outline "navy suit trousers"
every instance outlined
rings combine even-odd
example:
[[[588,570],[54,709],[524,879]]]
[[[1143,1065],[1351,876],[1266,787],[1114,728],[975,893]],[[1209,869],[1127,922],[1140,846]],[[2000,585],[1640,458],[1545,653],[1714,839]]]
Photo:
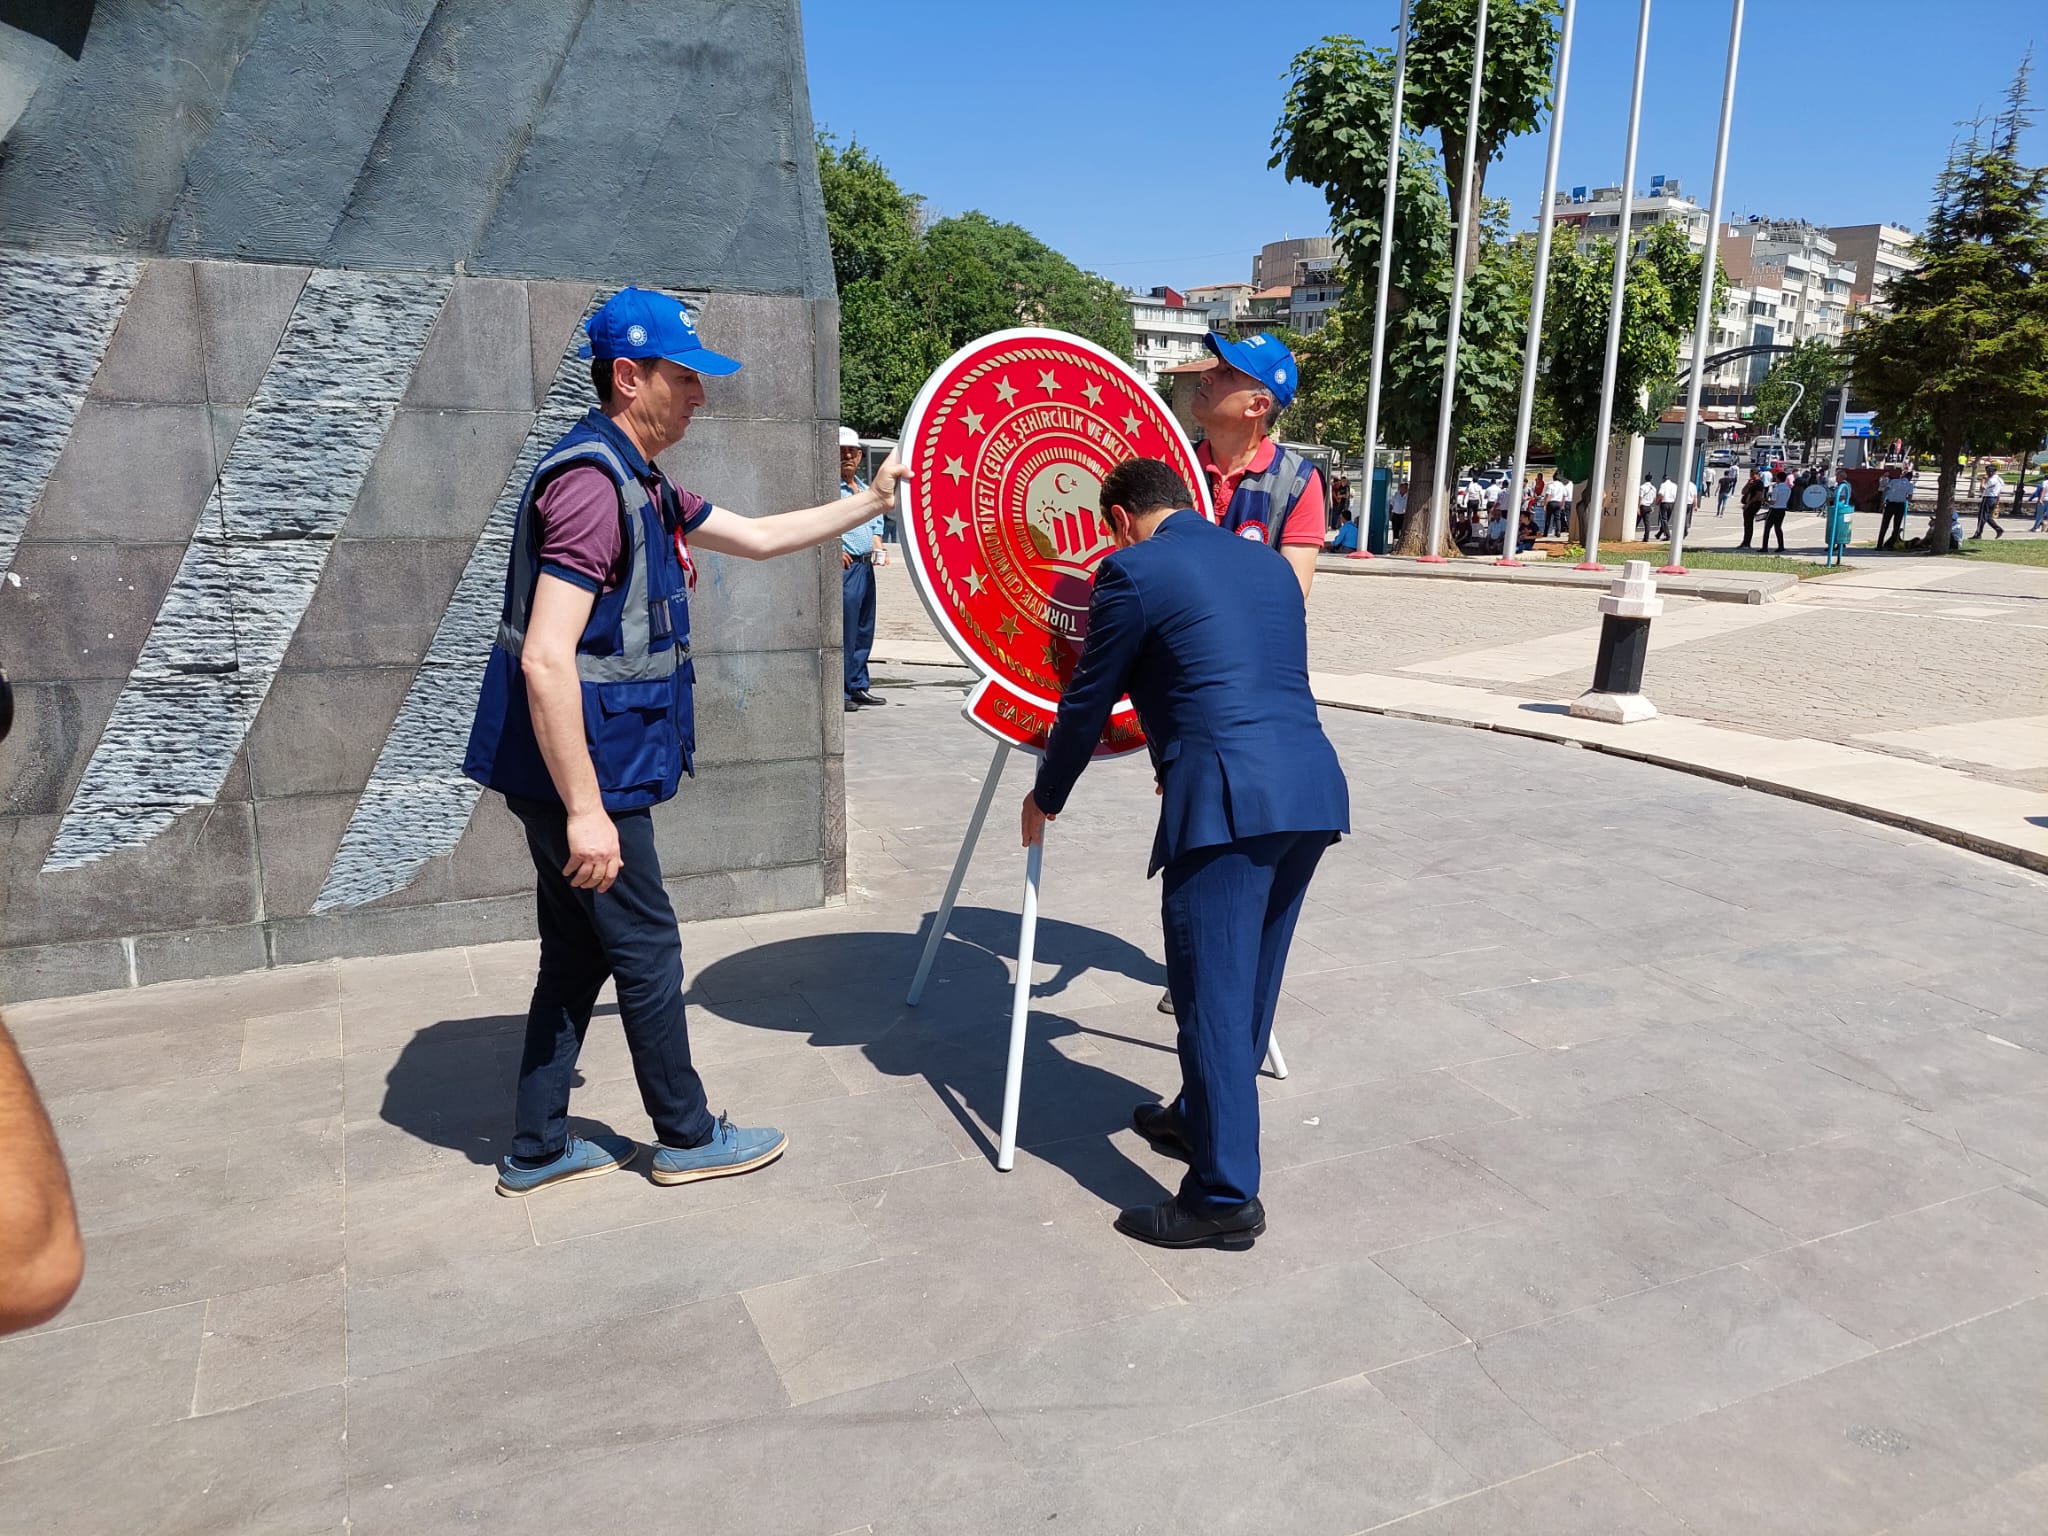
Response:
[[[690,1148],[708,1142],[715,1127],[701,1079],[692,1065],[682,993],[683,973],[679,928],[663,882],[648,810],[613,812],[624,867],[607,892],[574,889],[562,871],[569,858],[565,810],[558,805],[507,798],[523,825],[536,869],[540,961],[519,1072],[512,1156],[534,1160],[558,1155],[566,1144],[568,1108],[576,1064],[597,997],[606,980],[615,978],[620,1017],[645,1109],[661,1142]]]
[[[1267,1052],[1285,961],[1307,888],[1331,833],[1275,833],[1192,851],[1163,869],[1162,909],[1169,988],[1175,1007],[1184,1088],[1176,1107],[1192,1151],[1191,1166],[1179,1193],[1180,1204],[1199,1215],[1240,1204],[1258,1195],[1260,1178],[1257,1072]]]
[[[875,579],[872,566],[867,560],[856,560],[843,568],[843,651],[845,692],[848,697],[871,687],[868,665],[875,634],[877,609]]]

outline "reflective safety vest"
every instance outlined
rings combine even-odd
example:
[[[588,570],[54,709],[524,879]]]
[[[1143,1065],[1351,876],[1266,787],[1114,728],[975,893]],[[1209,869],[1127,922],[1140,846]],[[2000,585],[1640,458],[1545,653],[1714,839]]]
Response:
[[[463,769],[469,778],[509,796],[560,804],[560,797],[537,744],[520,660],[539,571],[535,502],[546,483],[572,465],[591,465],[609,475],[618,490],[628,571],[620,585],[598,597],[575,650],[587,744],[607,810],[643,808],[672,798],[684,773],[693,772],[694,730],[687,577],[677,543],[666,519],[635,473],[648,467],[628,438],[594,408],[541,460],[525,488],[517,516],[498,632],[488,660]]]
[[[1248,473],[1240,480],[1227,507],[1219,510],[1219,526],[1246,539],[1262,541],[1278,551],[1288,521],[1315,472],[1303,457],[1292,449],[1279,447],[1264,472]],[[1272,515],[1276,503],[1280,509],[1278,516]]]

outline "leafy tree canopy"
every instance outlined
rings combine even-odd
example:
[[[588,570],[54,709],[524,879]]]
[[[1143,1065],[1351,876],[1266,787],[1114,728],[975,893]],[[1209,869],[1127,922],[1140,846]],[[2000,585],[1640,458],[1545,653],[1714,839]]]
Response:
[[[1846,362],[1839,348],[1823,338],[1810,338],[1776,359],[1756,388],[1753,431],[1773,433],[1790,410],[1786,436],[1812,444],[1820,431],[1823,398],[1827,390],[1839,386],[1847,375]]]
[[[1115,283],[1082,270],[1021,228],[975,212],[922,225],[920,199],[898,187],[884,167],[856,142],[841,149],[827,134],[818,135],[817,151],[840,300],[841,419],[864,434],[889,436],[899,431],[914,395],[933,369],[960,346],[989,331],[1020,325],[1045,326],[1084,336],[1120,356],[1130,356],[1133,341],[1129,307]]]

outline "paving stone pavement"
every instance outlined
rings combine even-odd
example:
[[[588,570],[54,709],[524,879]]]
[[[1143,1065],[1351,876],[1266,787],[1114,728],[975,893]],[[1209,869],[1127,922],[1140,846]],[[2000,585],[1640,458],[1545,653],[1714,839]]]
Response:
[[[1686,623],[1687,640],[1665,646],[1654,623],[1644,690],[1663,712],[1783,738],[1806,737],[1937,763],[1998,783],[2048,791],[2048,568],[1881,556],[1864,549],[1854,572],[1803,584],[1796,597],[1764,610],[1671,597],[1662,624]],[[1570,700],[1589,686],[1599,621],[1594,595],[1575,590],[1442,580],[1362,579],[1324,572],[1313,587],[1309,609],[1311,668],[1332,674],[1399,673],[1426,665],[1431,676],[1538,701]],[[876,654],[887,656],[892,643],[938,641],[900,563],[883,569]],[[1557,665],[1504,680],[1483,667],[1461,672],[1459,658],[1495,659],[1498,648],[1547,639]],[[1920,740],[1910,733],[1977,725],[1983,732]],[[1734,534],[1720,529],[1707,542],[1727,542]]]
[[[1310,894],[1279,1020],[1292,1075],[1262,1082],[1270,1232],[1249,1253],[1157,1253],[1113,1233],[1115,1207],[1158,1196],[1177,1173],[1126,1129],[1130,1107],[1175,1085],[1153,886],[1140,877],[1153,811],[1142,761],[1096,766],[1051,835],[1018,1168],[991,1167],[1021,870],[1012,819],[1028,778],[1014,759],[923,1008],[901,997],[989,754],[957,716],[958,688],[927,685],[847,721],[853,898],[842,908],[695,925],[685,934],[695,1048],[718,1105],[789,1129],[790,1155],[749,1178],[661,1190],[640,1169],[511,1202],[491,1193],[535,951],[527,943],[340,963],[22,1006],[10,1018],[51,1103],[89,1230],[86,1285],[56,1323],[0,1345],[0,1531],[25,1533],[616,1532],[1128,1533],[1974,1533],[2048,1528],[2048,881],[1883,827],[1636,763],[1501,735],[1332,711],[1355,817]],[[607,1006],[587,1044],[575,1115],[646,1137],[629,1066]]]

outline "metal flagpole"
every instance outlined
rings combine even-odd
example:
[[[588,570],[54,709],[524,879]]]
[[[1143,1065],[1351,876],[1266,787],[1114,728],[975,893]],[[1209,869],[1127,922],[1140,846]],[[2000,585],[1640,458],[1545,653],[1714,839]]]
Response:
[[[1509,500],[1510,518],[1498,564],[1519,565],[1514,556],[1540,352],[1541,333],[1554,223],[1554,202],[1558,175],[1576,0],[1564,0],[1553,87],[1553,102],[1541,203],[1533,288],[1514,446]]]
[[[1430,544],[1421,559],[1438,563],[1444,559],[1441,552],[1447,531],[1446,460],[1450,455],[1455,384],[1470,241],[1476,215],[1473,193],[1478,118],[1481,100],[1488,0],[1479,0],[1474,39],[1474,55],[1460,188],[1453,289],[1447,327],[1444,382],[1441,396],[1433,487]]]
[[[1388,171],[1380,234],[1377,297],[1371,349],[1368,396],[1365,421],[1365,492],[1369,524],[1373,477],[1376,471],[1379,421],[1397,189],[1402,154],[1405,78],[1410,21],[1410,0],[1402,0],[1388,141]],[[1368,556],[1367,542],[1362,533],[1355,559]],[[1395,489],[1390,454],[1389,477],[1389,507]]]
[[[1691,491],[1691,499],[1682,491],[1674,523],[1670,560],[1658,574],[1685,574],[1682,558],[1687,525],[1695,507],[1705,499],[1693,461],[1699,418],[1703,371],[1713,314],[1719,228],[1722,216],[1724,183],[1745,0],[1732,0],[1731,24],[1710,200],[1710,224],[1703,256],[1701,281],[1693,343],[1693,363],[1689,381],[1681,450],[1681,464]]]
[[[1585,558],[1577,568],[1599,570],[1598,545],[1604,485],[1608,462],[1630,240],[1634,180],[1638,148],[1651,0],[1641,0],[1630,113],[1626,139],[1619,227],[1614,252],[1613,279],[1589,504],[1586,497],[1579,498],[1585,523]]]

